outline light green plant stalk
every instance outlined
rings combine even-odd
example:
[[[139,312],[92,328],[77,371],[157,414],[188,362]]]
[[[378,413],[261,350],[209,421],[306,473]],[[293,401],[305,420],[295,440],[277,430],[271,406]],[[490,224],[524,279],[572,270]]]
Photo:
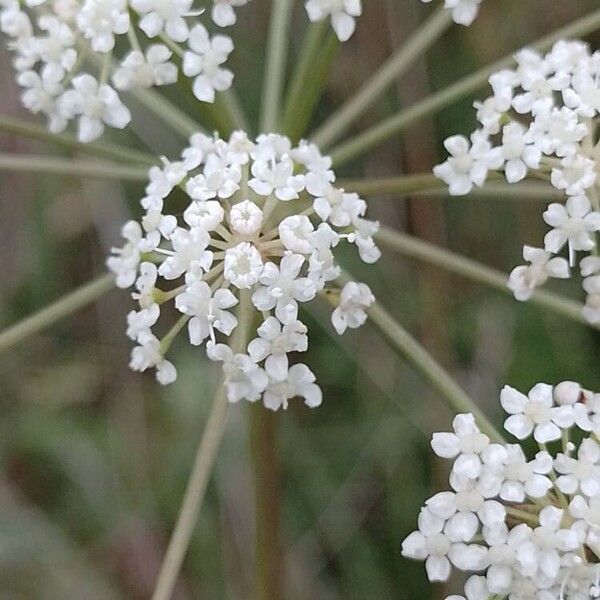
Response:
[[[228,404],[224,387],[222,384],[218,390],[201,438],[194,464],[187,486],[183,502],[158,578],[155,590],[152,596],[152,600],[170,600],[177,580],[182,563],[188,548],[218,451],[226,425],[228,410]]]
[[[335,35],[329,31],[329,24],[325,21],[310,24],[304,40],[291,82],[288,87],[282,121],[282,131],[295,142],[305,133],[323,89],[325,79],[329,71],[331,63],[339,47],[339,43]]]
[[[228,115],[231,122],[234,127],[249,133],[249,125],[245,114],[239,100],[239,99],[233,88],[220,93],[221,104],[220,104]]]
[[[72,159],[41,155],[9,154],[0,153],[0,171],[22,171],[36,173],[54,174],[64,176],[69,176],[100,178],[115,180],[144,181],[148,178],[148,167],[132,165],[124,165],[88,159]]]
[[[368,310],[369,320],[390,343],[396,351],[409,361],[437,390],[454,410],[460,413],[472,413],[482,432],[489,436],[491,440],[502,443],[505,441],[502,435],[488,419],[479,408],[446,371],[419,343],[415,338],[382,307],[378,303],[374,303]]]
[[[260,127],[261,133],[268,133],[277,131],[280,124],[280,107],[286,64],[288,45],[289,29],[292,11],[292,0],[272,0],[271,18],[266,60],[261,111],[261,120]]]
[[[122,161],[128,164],[139,163],[146,165],[152,165],[156,164],[156,158],[149,154],[130,148],[125,147],[112,143],[101,142],[85,143],[80,142],[71,135],[64,133],[52,133],[42,126],[6,116],[0,116],[0,131],[11,134],[17,134],[22,136],[52,143],[69,150],[78,151],[85,154]]]
[[[31,336],[43,330],[63,318],[96,300],[114,287],[114,278],[112,274],[105,274],[73,291],[65,296],[0,333],[0,353],[9,349]]]
[[[431,173],[422,173],[395,177],[351,180],[338,180],[337,185],[347,191],[357,193],[365,197],[383,195],[410,194],[411,196],[420,195],[449,196],[448,186]],[[519,200],[524,199],[532,199],[548,201],[555,198],[564,198],[564,193],[549,185],[535,182],[521,182],[517,184],[507,184],[491,177],[482,188],[474,188],[468,196],[488,197],[497,195],[499,199]]]
[[[140,88],[136,88],[128,92],[132,97],[170,127],[173,131],[180,134],[186,138],[197,132],[203,132],[201,125],[160,93],[155,90]]]
[[[160,570],[152,600],[170,600],[186,553],[194,530],[225,429],[229,405],[227,400],[225,386],[220,384],[201,438],[193,468],[186,489],[183,502]],[[247,293],[241,295],[238,307],[238,322],[232,343],[233,350],[237,353],[244,351],[249,337],[249,329],[252,318],[252,305]]]
[[[489,286],[512,296],[512,292],[507,288],[508,275],[473,260],[456,254],[450,251],[383,226],[376,237],[379,244],[390,249],[437,266],[449,272],[454,273],[476,282]],[[600,330],[600,325],[587,322],[582,313],[582,304],[543,290],[535,290],[530,302],[569,319]]]
[[[348,127],[366,111],[393,84],[405,73],[415,60],[421,56],[444,32],[452,22],[452,12],[441,6],[432,14],[430,18],[417,29],[363,85],[359,91],[342,106],[311,136],[311,140],[324,150],[339,138]]]
[[[492,73],[511,66],[514,61],[512,54],[464,78],[418,103],[401,111],[369,129],[334,148],[331,153],[334,165],[338,167],[367,152],[375,146],[396,135],[414,122],[429,116],[442,109],[446,106],[472,93],[485,84]],[[559,39],[584,36],[600,28],[600,10],[596,10],[590,14],[542,38],[527,46],[541,51],[547,49]]]

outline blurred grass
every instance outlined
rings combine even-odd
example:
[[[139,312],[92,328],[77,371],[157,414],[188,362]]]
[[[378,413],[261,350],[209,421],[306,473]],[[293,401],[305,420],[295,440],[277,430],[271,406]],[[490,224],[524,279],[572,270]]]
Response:
[[[115,293],[0,357],[0,597],[4,599],[148,599],[177,512],[215,383],[215,373],[196,350],[177,344],[174,360],[181,375],[176,385],[164,390],[149,376],[130,373],[123,324],[129,304],[125,293]],[[430,457],[426,433],[448,425],[451,415],[420,379],[367,328],[346,335],[338,349],[322,308],[309,317],[312,344],[307,359],[325,390],[324,406],[311,412],[297,403],[280,415],[284,476],[284,525],[288,599],[404,599],[444,597],[426,584],[422,566],[402,560],[399,552],[401,539],[414,528],[419,505],[444,478],[444,468]],[[578,380],[591,389],[599,389],[599,334],[454,277],[441,277],[442,299],[431,297],[431,269],[389,254],[374,268],[365,268],[347,252],[343,263],[372,286],[388,310],[423,337],[489,415],[498,417],[497,395],[504,382],[525,389],[538,381]],[[2,173],[0,177],[0,270],[0,324],[12,323],[97,274],[124,218],[134,213],[140,185]],[[252,492],[246,448],[245,407],[235,406],[215,477],[198,524],[175,599],[249,598],[252,572]],[[489,200],[398,199],[372,203],[372,212],[389,226],[415,228],[414,202],[434,203],[441,223],[440,239],[456,250],[506,271],[519,261],[522,242],[540,243],[543,233],[539,205]],[[466,73],[597,7],[594,0],[555,2],[549,10],[547,0],[485,2],[481,17],[471,29],[454,27],[431,52],[422,70],[431,89],[438,89]],[[323,120],[389,53],[392,42],[382,26],[386,18],[391,32],[428,11],[415,0],[369,2],[355,39],[340,51],[316,120]],[[420,134],[432,153],[440,155],[441,140],[450,133],[471,131],[474,121],[470,97],[382,148],[343,172],[348,176],[398,174],[409,167],[406,148]],[[241,12],[234,61],[239,93],[252,124],[257,123],[268,3],[256,1]],[[116,134],[121,143],[143,143],[158,153],[174,153],[181,143],[176,136],[142,121],[134,133]],[[4,113],[23,117],[12,78],[8,55],[0,57]],[[359,130],[398,109],[403,82],[355,126]],[[48,146],[4,136],[0,146],[5,151],[55,151]],[[296,52],[306,23],[299,2],[290,36]],[[186,99],[188,113],[196,114],[196,105]]]

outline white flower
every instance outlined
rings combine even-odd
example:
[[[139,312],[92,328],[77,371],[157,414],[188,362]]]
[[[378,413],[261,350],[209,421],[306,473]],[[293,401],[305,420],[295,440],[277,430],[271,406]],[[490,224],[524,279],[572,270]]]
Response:
[[[348,242],[356,244],[358,249],[360,258],[366,263],[371,264],[379,260],[381,253],[373,238],[379,230],[379,222],[360,218],[356,218],[353,223],[354,231],[348,235]]]
[[[526,497],[535,498],[542,498],[553,485],[547,475],[553,468],[552,458],[546,453],[540,452],[533,461],[528,461],[520,445],[514,444],[500,445],[494,444],[483,449],[482,456],[484,468],[490,470],[494,477],[499,477],[500,487],[498,494],[503,501],[521,503],[525,501]]]
[[[115,43],[114,34],[126,34],[130,27],[130,19],[126,0],[85,0],[77,17],[77,25],[86,38],[90,40],[93,51],[105,53],[113,49]]]
[[[237,325],[237,318],[226,310],[236,305],[238,301],[231,291],[224,289],[219,289],[213,294],[208,284],[203,281],[194,281],[191,285],[187,286],[186,290],[176,297],[175,304],[178,310],[185,314],[192,316],[188,324],[189,337],[191,345],[201,345],[205,339],[209,337],[214,341],[214,328],[228,337]]]
[[[332,323],[337,333],[341,335],[345,332],[347,328],[357,328],[363,325],[367,318],[366,308],[367,310],[375,300],[375,298],[367,284],[354,282],[347,282],[341,292],[339,304],[332,314]]]
[[[126,288],[130,286],[135,282],[137,275],[137,270],[140,263],[141,254],[139,249],[142,238],[142,229],[138,222],[133,221],[129,221],[122,227],[121,234],[127,241],[123,248],[112,248],[113,255],[108,258],[106,262],[107,266],[116,276],[116,285],[121,288]]]
[[[427,575],[430,581],[446,581],[450,574],[451,567],[450,560],[469,564],[473,570],[478,570],[485,562],[485,547],[474,545],[468,546],[458,543],[453,543],[444,532],[445,520],[437,517],[425,507],[419,515],[419,530],[410,534],[402,543],[402,556],[426,561]]]
[[[234,247],[226,250],[224,262],[224,273],[225,279],[240,289],[248,289],[258,282],[261,275],[266,267],[263,263],[260,254],[254,245],[248,242],[242,242]]]
[[[144,371],[151,367],[156,367],[156,378],[161,384],[166,385],[172,383],[176,380],[177,374],[175,366],[163,357],[160,347],[160,342],[156,337],[149,333],[144,333],[137,338],[140,345],[133,348],[131,355],[130,367],[136,371]]]
[[[478,13],[480,4],[483,0],[445,0],[445,7],[452,10],[452,16],[454,21],[459,24],[467,26],[472,24]]]
[[[282,259],[279,267],[271,262],[267,262],[259,279],[262,286],[253,293],[252,301],[257,309],[261,311],[267,311],[274,308],[276,317],[283,323],[288,323],[297,318],[298,310],[298,302],[306,302],[312,300],[316,294],[316,288],[313,281],[305,277],[298,277],[305,260],[300,254],[287,253]]]
[[[46,37],[35,37],[33,41],[36,55],[43,60],[44,64],[42,71],[42,77],[45,71],[58,69],[61,75],[72,70],[77,61],[78,53],[75,47],[76,37],[71,27],[54,16],[44,15],[38,19],[38,25],[41,30],[46,32]]]
[[[505,429],[519,439],[525,439],[533,433],[534,439],[541,444],[561,438],[561,427],[568,427],[574,423],[572,409],[568,406],[557,407],[553,405],[553,399],[552,386],[541,383],[535,385],[526,396],[517,390],[509,386],[503,388],[500,399],[503,409],[510,415],[505,422]]]
[[[574,196],[578,196],[585,195],[587,189],[595,183],[596,177],[594,161],[580,154],[564,157],[561,161],[561,168],[553,168],[551,174],[551,182],[553,186],[560,190],[564,190],[567,195]]]
[[[247,183],[258,195],[267,196],[274,194],[279,200],[288,201],[298,198],[298,193],[304,189],[305,181],[302,175],[293,176],[293,163],[289,156],[285,155],[279,162],[273,161],[268,162],[258,159],[253,163],[251,171],[254,177]]]
[[[359,217],[364,215],[366,211],[366,202],[354,193],[346,193],[343,189],[339,189],[332,186],[327,175],[322,173],[309,173],[306,178],[306,183],[308,191],[316,197],[313,204],[316,214],[324,221],[329,220],[335,227],[347,227],[351,224]]]
[[[314,231],[314,227],[308,217],[304,215],[292,215],[282,220],[278,228],[279,235],[285,248],[290,251],[302,254],[311,254],[314,248],[312,240],[312,235]]]
[[[144,308],[139,311],[131,311],[127,316],[127,322],[128,326],[126,334],[130,339],[135,340],[142,338],[145,334],[149,334],[151,328],[157,321],[160,315],[160,309],[158,304],[153,304],[147,308]]]
[[[196,264],[207,272],[212,263],[213,257],[212,251],[208,250],[209,238],[208,234],[203,230],[199,228],[194,228],[189,231],[183,228],[178,227],[172,234],[170,239],[173,250],[159,267],[158,271],[161,276],[168,280],[176,279],[182,275],[187,271],[194,268]]]
[[[571,495],[579,492],[590,498],[600,495],[600,446],[592,439],[584,439],[579,447],[576,459],[566,454],[558,454],[554,462],[554,468],[560,475],[556,481],[556,485],[563,493]]]
[[[493,148],[483,132],[475,132],[471,137],[471,143],[462,135],[453,136],[445,140],[444,145],[450,156],[447,161],[434,167],[434,174],[449,185],[449,194],[454,195],[466,195],[471,191],[474,185],[480,187],[484,184],[489,170],[501,168],[503,161],[501,148]]]
[[[249,200],[245,200],[231,207],[230,216],[230,222],[233,230],[237,233],[243,235],[252,235],[256,233],[261,229],[263,220],[263,214],[261,209],[253,202]]]
[[[536,287],[543,285],[549,277],[559,278],[564,279],[569,277],[569,264],[564,258],[554,257],[548,252],[541,249],[535,248],[528,246],[524,246],[523,251],[523,259],[531,264],[523,265],[517,267],[511,272],[509,277],[508,286],[517,300],[522,301],[528,300],[534,292]]]
[[[522,180],[526,177],[528,168],[533,169],[539,168],[541,157],[541,151],[533,145],[527,145],[524,138],[526,131],[519,123],[511,123],[503,128],[502,146],[503,156],[506,162],[504,167],[506,178],[509,183],[515,183]]]
[[[86,143],[94,140],[101,136],[106,125],[117,128],[122,129],[131,121],[131,115],[128,109],[121,101],[113,88],[105,84],[100,85],[96,79],[88,74],[83,74],[74,78],[72,82],[73,89],[66,91],[59,100],[61,112],[68,118],[79,116],[78,125],[78,137],[79,141]]]
[[[268,384],[268,377],[265,371],[261,368],[246,354],[234,354],[231,348],[223,344],[215,344],[211,341],[207,345],[207,354],[211,360],[223,362],[223,369],[228,401],[232,403],[236,403],[243,399],[253,402],[259,400]]]
[[[581,122],[575,112],[566,107],[556,108],[546,114],[538,115],[530,127],[525,137],[539,148],[545,154],[550,155],[555,154],[559,157],[576,154],[578,148],[578,144],[584,139],[588,132],[587,127]]]
[[[305,5],[309,18],[313,22],[323,20],[331,15],[331,20],[332,26],[339,40],[343,42],[347,41],[353,35],[356,25],[355,18],[362,14],[362,5],[361,0],[306,0]]]
[[[220,202],[209,200],[210,201],[191,202],[188,207],[184,212],[183,216],[186,223],[191,227],[197,227],[205,230],[208,232],[215,230],[223,221],[225,212]]]
[[[187,173],[181,162],[173,162],[163,159],[163,167],[153,166],[149,171],[149,182],[145,189],[148,196],[156,196],[160,198],[165,198],[185,177]]]
[[[434,433],[431,444],[434,451],[439,457],[456,459],[453,469],[458,476],[472,478],[477,477],[481,471],[481,453],[489,446],[489,438],[479,430],[472,415],[468,414],[458,414],[453,421],[454,433]]]
[[[21,96],[23,105],[34,114],[43,113],[48,119],[48,127],[51,132],[58,133],[64,130],[67,125],[68,119],[62,114],[58,105],[58,99],[63,91],[62,81],[63,75],[61,69],[44,69],[39,75],[36,71],[30,70],[19,73],[16,81],[24,90]]]
[[[159,245],[162,236],[168,240],[177,226],[177,219],[172,215],[162,215],[163,200],[157,197],[149,196],[142,199],[139,203],[146,209],[146,213],[142,219],[142,226],[146,234],[146,238],[140,248],[143,252],[148,252],[155,249]]]
[[[575,251],[590,251],[595,247],[594,232],[600,231],[600,213],[593,211],[589,200],[584,196],[572,196],[567,199],[566,206],[559,203],[552,203],[543,214],[544,221],[554,229],[547,233],[544,239],[545,249],[550,252],[555,253],[559,252],[564,245],[568,244],[571,267],[575,264]]]
[[[212,20],[220,27],[226,27],[235,24],[237,19],[234,7],[239,7],[244,5],[250,0],[213,0],[213,7],[211,13]]]
[[[597,74],[592,73],[589,68],[581,67],[574,74],[571,80],[571,86],[562,92],[565,105],[575,111],[583,117],[592,118],[596,116],[600,110],[600,90],[598,83]]]
[[[446,521],[445,530],[446,535],[454,542],[470,542],[477,532],[481,523],[485,526],[492,526],[503,523],[506,515],[505,509],[501,503],[494,500],[487,499],[489,495],[485,490],[485,486],[471,479],[464,479],[454,492],[448,491],[438,493],[425,502],[425,506],[436,516]]]
[[[549,505],[541,510],[538,518],[540,525],[533,530],[530,540],[523,542],[517,550],[517,559],[524,574],[531,577],[539,575],[554,579],[558,574],[560,567],[560,551],[565,552],[577,549],[578,541],[575,531],[560,528],[563,515],[563,510]]]
[[[600,323],[600,275],[588,277],[583,281],[583,290],[587,293],[585,306],[582,310],[584,317],[591,323]]]
[[[265,360],[265,367],[268,373],[272,374],[277,380],[283,380],[287,374],[289,363],[287,355],[292,352],[304,352],[308,349],[307,327],[298,320],[294,320],[282,325],[280,321],[274,317],[268,317],[257,330],[259,336],[250,342],[248,346],[248,354],[257,363]]]
[[[213,155],[208,157],[203,173],[189,179],[186,185],[186,191],[191,198],[202,201],[218,197],[222,199],[229,199],[239,188],[239,182],[241,178],[241,172],[238,165],[232,165],[228,167],[223,167],[220,160]]]
[[[218,35],[211,38],[203,25],[198,24],[193,27],[189,35],[188,43],[190,50],[185,53],[182,68],[185,75],[189,77],[194,77],[193,88],[194,95],[201,101],[212,103],[215,98],[215,91],[224,91],[230,88],[233,80],[233,73],[227,69],[222,68],[233,48],[232,40],[226,36]]]
[[[577,527],[577,529],[586,544],[591,547],[594,552],[600,551],[600,497],[586,498],[578,495],[573,498],[569,505],[569,514],[574,518],[580,520],[572,527]]]
[[[273,362],[266,364],[266,371],[269,377],[269,382],[264,392],[263,399],[264,406],[269,409],[275,411],[279,410],[280,408],[287,409],[289,399],[297,397],[303,398],[306,405],[312,408],[318,407],[322,402],[322,392],[315,382],[316,378],[307,366],[303,364],[296,364],[290,367],[286,373],[280,373],[278,369],[273,367]]]
[[[155,44],[148,47],[144,53],[138,50],[133,50],[127,55],[113,75],[113,83],[118,90],[129,90],[136,87],[146,88],[171,84],[177,82],[178,72],[176,65],[168,60],[172,57],[171,51],[165,46],[161,44]]]
[[[131,7],[142,16],[139,26],[142,30],[149,38],[153,38],[164,31],[169,38],[175,42],[183,42],[189,37],[189,29],[184,17],[190,14],[192,4],[192,0],[131,0]]]
[[[148,262],[142,262],[139,266],[139,276],[135,282],[135,284],[137,291],[132,293],[132,298],[138,302],[141,309],[148,308],[155,304],[154,291],[158,274],[158,270],[155,264]]]

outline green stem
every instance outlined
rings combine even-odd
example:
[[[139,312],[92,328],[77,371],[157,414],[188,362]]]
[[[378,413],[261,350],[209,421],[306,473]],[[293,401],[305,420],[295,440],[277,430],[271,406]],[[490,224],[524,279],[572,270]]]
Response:
[[[47,328],[54,323],[93,302],[114,287],[114,278],[112,274],[105,274],[84,285],[44,308],[3,331],[0,335],[0,353],[9,349],[31,336]]]
[[[148,168],[141,166],[130,166],[113,163],[82,159],[76,160],[42,155],[0,154],[0,171],[20,171],[72,176],[105,178],[115,180],[145,181],[148,176]]]
[[[314,110],[322,92],[326,76],[339,45],[336,35],[329,31],[329,23],[325,20],[310,25],[303,42],[296,68],[287,92],[282,123],[282,129],[295,143],[304,135],[313,115]]]
[[[250,406],[250,438],[255,487],[255,573],[254,600],[280,600],[284,597],[283,590],[283,573],[280,525],[281,501],[280,464],[277,443],[278,414],[265,409],[260,402]]]
[[[195,133],[204,131],[200,124],[190,117],[183,111],[160,93],[151,89],[139,88],[135,88],[128,93],[142,105],[171,128],[172,130],[186,138]]]
[[[503,443],[504,439],[502,435],[487,418],[479,408],[446,371],[421,345],[408,331],[376,302],[368,310],[369,321],[374,324],[382,335],[389,341],[396,351],[404,357],[438,390],[453,409],[460,413],[472,413],[482,432],[489,436],[494,441]]]
[[[130,148],[104,142],[82,143],[72,136],[64,133],[58,134],[52,133],[42,126],[6,116],[0,116],[0,131],[11,134],[15,134],[52,143],[64,147],[65,149],[78,151],[90,155],[119,160],[128,164],[139,163],[146,165],[152,165],[156,163],[156,159],[152,155]]]
[[[185,493],[182,505],[158,578],[155,590],[152,596],[152,600],[170,600],[174,590],[183,560],[187,551],[198,516],[225,429],[228,411],[228,404],[224,387],[222,384],[217,393],[200,441],[194,464]]]
[[[476,261],[459,255],[408,235],[383,227],[376,236],[377,241],[382,245],[390,249],[437,266],[446,270],[482,284],[492,287],[504,293],[513,295],[507,286],[508,278],[506,274],[486,266]],[[554,312],[569,319],[600,329],[600,325],[588,323],[582,315],[582,304],[542,290],[535,290],[530,302]]]
[[[451,12],[441,6],[419,29],[415,31],[363,85],[359,91],[342,106],[310,137],[321,149],[325,149],[338,139],[350,125],[358,119],[382,94],[404,74],[415,60],[424,54],[429,47],[440,37],[452,22]]]
[[[212,470],[216,460],[218,451],[225,429],[229,405],[227,399],[225,385],[221,385],[217,393],[200,441],[195,461],[185,493],[181,509],[160,570],[152,600],[170,600],[197,521]],[[243,293],[238,304],[238,323],[231,342],[235,353],[245,351],[249,335],[249,329],[252,318],[252,306],[248,294]]]
[[[229,119],[234,127],[242,130],[248,133],[249,125],[245,114],[241,105],[238,97],[233,88],[232,88],[224,92],[220,93],[221,107],[222,105],[224,111],[229,115]]]
[[[495,72],[511,66],[514,61],[512,54],[483,68],[469,76],[464,78],[418,103],[398,113],[334,148],[331,154],[335,166],[337,167],[367,152],[372,148],[399,133],[409,125],[417,121],[433,114],[448,105],[468,95],[484,85],[491,74]],[[600,10],[596,10],[590,14],[540,39],[528,46],[542,52],[550,47],[554,42],[562,38],[580,37],[596,30],[600,25]]]
[[[433,175],[428,173],[423,173],[394,177],[367,179],[345,180],[338,180],[336,185],[350,192],[354,192],[366,197],[373,196],[402,195],[406,194],[415,195],[427,195],[449,197],[448,186]],[[515,200],[528,199],[538,199],[547,201],[556,198],[564,198],[564,194],[553,186],[530,182],[521,182],[517,184],[509,184],[492,179],[484,184],[483,188],[475,188],[467,197],[490,197],[497,196],[501,199],[511,199]]]
[[[262,133],[276,132],[280,124],[280,107],[287,55],[288,35],[292,11],[292,0],[272,0],[271,17],[266,59],[265,76],[262,101],[260,129]]]

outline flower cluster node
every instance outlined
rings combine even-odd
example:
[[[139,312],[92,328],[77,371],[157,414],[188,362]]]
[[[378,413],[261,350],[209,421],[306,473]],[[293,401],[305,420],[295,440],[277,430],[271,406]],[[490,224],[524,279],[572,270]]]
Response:
[[[165,357],[175,336],[186,326],[190,345],[205,346],[210,359],[222,362],[229,401],[262,399],[266,407],[275,410],[286,406],[290,399],[300,395],[310,407],[319,405],[322,397],[312,372],[303,364],[290,364],[289,356],[308,350],[307,328],[299,319],[299,305],[338,287],[331,322],[338,333],[363,325],[374,298],[367,284],[354,282],[338,285],[342,271],[335,260],[335,249],[342,244],[355,244],[362,261],[373,264],[381,255],[372,238],[379,224],[365,219],[366,203],[359,196],[336,187],[330,157],[322,156],[315,145],[302,141],[294,148],[287,137],[275,134],[261,135],[254,142],[239,130],[226,141],[201,134],[193,135],[178,161],[163,160],[162,165],[150,168],[146,195],[140,202],[145,212],[140,221],[129,221],[121,228],[126,245],[115,249],[107,262],[119,287],[136,287],[132,295],[140,307],[127,316],[127,335],[137,344],[132,353],[131,367],[139,372],[155,366],[158,381],[165,384],[176,380],[176,369]],[[164,305],[170,301],[181,316],[161,340],[152,332]],[[234,336],[241,318],[246,320],[243,328],[256,327],[254,336],[240,353],[227,339]]]

